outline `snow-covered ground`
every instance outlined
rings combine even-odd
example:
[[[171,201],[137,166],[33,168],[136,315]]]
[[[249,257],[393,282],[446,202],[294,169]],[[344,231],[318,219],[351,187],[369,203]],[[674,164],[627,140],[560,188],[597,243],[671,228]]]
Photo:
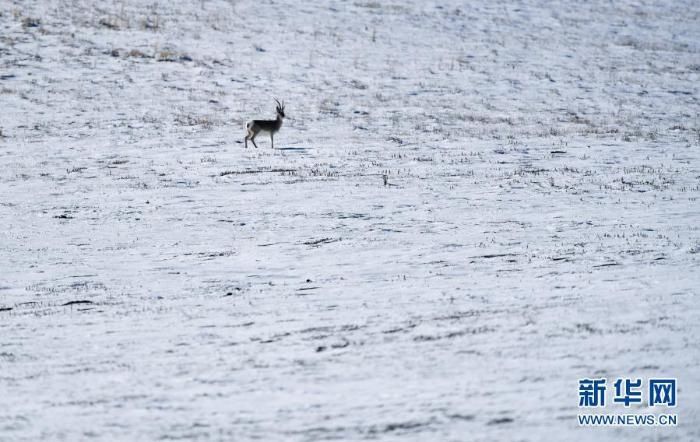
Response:
[[[172,1],[0,0],[0,440],[146,440],[169,439],[248,440],[699,440],[700,427],[700,5],[697,1],[513,1]],[[594,429],[577,426],[579,377],[678,377],[678,427]],[[274,117],[273,95],[287,102],[287,119],[272,151],[265,135],[257,138],[259,149],[242,147],[245,119]]]

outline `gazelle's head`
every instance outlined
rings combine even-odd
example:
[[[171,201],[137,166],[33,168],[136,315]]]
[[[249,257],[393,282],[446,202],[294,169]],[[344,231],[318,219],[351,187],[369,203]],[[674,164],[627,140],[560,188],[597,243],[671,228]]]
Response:
[[[284,103],[280,103],[280,101],[275,98],[275,100],[277,104],[276,111],[278,116],[282,118],[286,117],[284,111],[285,107]]]

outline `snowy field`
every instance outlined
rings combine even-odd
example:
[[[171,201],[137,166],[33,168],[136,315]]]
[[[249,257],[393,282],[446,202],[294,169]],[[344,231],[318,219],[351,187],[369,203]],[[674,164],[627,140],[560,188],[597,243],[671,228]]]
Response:
[[[0,441],[75,440],[489,440],[700,440],[700,2],[694,1],[339,1],[174,1],[0,0]],[[678,377],[677,428],[584,428],[578,426],[578,378]],[[244,150],[244,122],[250,118],[274,118],[273,95],[287,103],[287,119],[271,150],[266,135]]]

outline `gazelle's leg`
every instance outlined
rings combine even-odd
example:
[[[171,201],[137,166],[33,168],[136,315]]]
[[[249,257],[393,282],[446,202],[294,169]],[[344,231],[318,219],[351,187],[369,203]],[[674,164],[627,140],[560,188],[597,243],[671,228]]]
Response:
[[[250,140],[254,145],[257,150],[258,147],[254,140],[256,135],[258,134],[253,134],[250,139]]]
[[[271,140],[272,149],[274,149],[274,136],[272,132],[270,132]]]
[[[246,134],[244,139],[245,147],[246,149],[247,147],[247,142],[250,138],[251,134],[251,131],[247,123],[246,128]]]

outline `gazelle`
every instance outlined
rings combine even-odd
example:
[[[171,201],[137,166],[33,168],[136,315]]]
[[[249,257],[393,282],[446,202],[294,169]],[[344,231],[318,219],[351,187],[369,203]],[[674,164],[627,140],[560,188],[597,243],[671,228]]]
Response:
[[[253,139],[261,132],[268,132],[270,135],[272,147],[274,150],[274,134],[281,128],[285,115],[284,111],[285,105],[276,99],[277,104],[276,111],[277,116],[275,120],[251,120],[246,123],[245,147],[247,148],[247,141],[250,140],[256,148],[258,147]]]

